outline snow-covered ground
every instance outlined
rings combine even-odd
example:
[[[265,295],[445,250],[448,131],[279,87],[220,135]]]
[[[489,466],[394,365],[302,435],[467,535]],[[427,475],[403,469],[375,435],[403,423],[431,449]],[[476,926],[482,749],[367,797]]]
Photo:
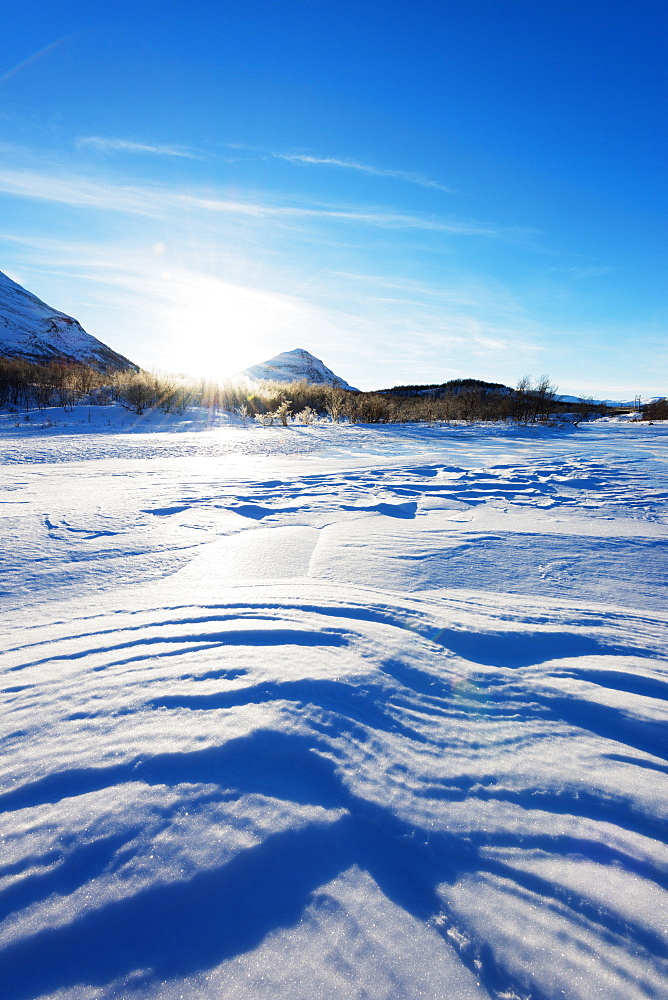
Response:
[[[107,408],[0,418],[3,616],[0,908],[0,983],[5,1000],[150,1000],[363,1000],[630,1000],[668,997],[668,846],[668,692],[666,574],[668,566],[668,426],[606,420],[564,431],[497,427],[323,426],[262,429],[200,415],[138,418]]]

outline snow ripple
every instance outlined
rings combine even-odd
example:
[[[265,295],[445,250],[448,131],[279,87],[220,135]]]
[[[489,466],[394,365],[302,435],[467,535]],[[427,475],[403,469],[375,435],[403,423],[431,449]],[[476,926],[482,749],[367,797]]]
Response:
[[[555,610],[524,597],[498,610],[493,597],[477,594],[401,599],[319,583],[296,582],[227,591],[224,604],[206,597],[154,606],[135,596],[115,612],[31,626],[5,655],[0,892],[0,975],[11,1000],[41,997],[235,995],[362,997],[437,996],[447,982],[447,997],[529,998],[533,1000],[666,997],[666,893],[668,882],[664,789],[668,781],[666,630],[640,613],[603,614],[573,603]],[[299,992],[280,958],[309,926],[309,959],[327,968]],[[422,959],[439,974],[372,964],[379,948],[393,949],[407,932]],[[344,971],[346,950],[356,956],[357,988]],[[256,962],[272,976],[264,987]]]
[[[665,595],[668,494],[663,428],[607,425],[560,433],[490,429],[322,427],[115,435],[4,432],[2,602],[7,609],[0,662],[0,841],[0,978],[3,1000],[240,1000],[593,1000],[667,1000],[668,846],[666,842],[668,674]]]

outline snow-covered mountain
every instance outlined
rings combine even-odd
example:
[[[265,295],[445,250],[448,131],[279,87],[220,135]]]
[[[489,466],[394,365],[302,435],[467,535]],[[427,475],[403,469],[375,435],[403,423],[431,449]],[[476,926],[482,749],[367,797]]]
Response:
[[[139,370],[137,366],[85,331],[77,320],[51,307],[0,271],[0,357],[24,359],[31,362],[43,362],[55,360],[78,361],[102,372],[118,371],[130,369]]]
[[[610,399],[597,399],[585,397],[586,400],[596,405],[602,405],[614,407],[634,407],[638,405],[643,406],[665,397],[657,396],[639,396],[632,400]],[[556,397],[558,401],[565,402],[579,402],[583,397],[562,394]]]
[[[274,381],[283,382],[306,381],[313,384],[324,384],[351,391],[358,391],[333,372],[321,361],[304,349],[299,349],[283,352],[266,361],[243,370],[237,374],[255,381]]]

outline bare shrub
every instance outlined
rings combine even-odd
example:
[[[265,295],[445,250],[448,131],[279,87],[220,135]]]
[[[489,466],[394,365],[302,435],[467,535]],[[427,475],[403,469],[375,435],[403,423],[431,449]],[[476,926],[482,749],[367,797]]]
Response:
[[[608,410],[606,405],[596,401],[591,397],[581,397],[571,406],[571,423],[576,425],[584,421],[590,420],[605,413]]]
[[[114,384],[116,400],[125,408],[141,416],[147,409],[155,408],[167,394],[171,393],[173,388],[171,384],[163,382],[158,378],[145,372],[126,372],[116,378]]]
[[[344,390],[328,386],[324,388],[323,396],[324,406],[326,412],[334,422],[340,422],[348,394]]]
[[[273,416],[282,426],[287,427],[291,413],[290,405],[292,401],[283,399],[273,412]]]
[[[274,417],[274,412],[266,411],[264,412],[259,412],[254,415],[254,419],[262,426],[264,427],[273,425]]]
[[[311,406],[307,406],[303,409],[295,413],[294,412],[293,420],[298,423],[309,425],[317,422],[318,418],[317,412]]]
[[[652,401],[644,406],[642,412],[642,419],[646,421],[663,420],[668,420],[668,398],[664,397]]]
[[[0,406],[7,406],[44,409],[50,406],[62,406],[70,409],[104,384],[110,378],[85,365],[74,362],[57,360],[41,363],[32,363],[20,358],[0,358]]]
[[[553,410],[553,406],[556,395],[556,387],[550,381],[548,375],[543,375],[534,382],[531,377],[525,375],[518,380],[510,408],[510,415],[516,422],[525,424],[548,420]]]

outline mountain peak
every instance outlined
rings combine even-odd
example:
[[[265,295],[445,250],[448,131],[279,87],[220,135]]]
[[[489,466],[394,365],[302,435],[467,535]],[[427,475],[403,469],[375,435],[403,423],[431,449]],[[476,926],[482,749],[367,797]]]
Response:
[[[104,373],[130,369],[139,370],[137,366],[85,331],[77,320],[51,307],[0,271],[0,357],[19,358],[35,363],[63,360],[82,363]]]
[[[238,375],[257,381],[270,381],[285,382],[306,381],[312,384],[327,385],[351,391],[358,391],[333,372],[319,359],[303,348],[296,348],[290,351],[285,351],[266,361],[243,370]]]

